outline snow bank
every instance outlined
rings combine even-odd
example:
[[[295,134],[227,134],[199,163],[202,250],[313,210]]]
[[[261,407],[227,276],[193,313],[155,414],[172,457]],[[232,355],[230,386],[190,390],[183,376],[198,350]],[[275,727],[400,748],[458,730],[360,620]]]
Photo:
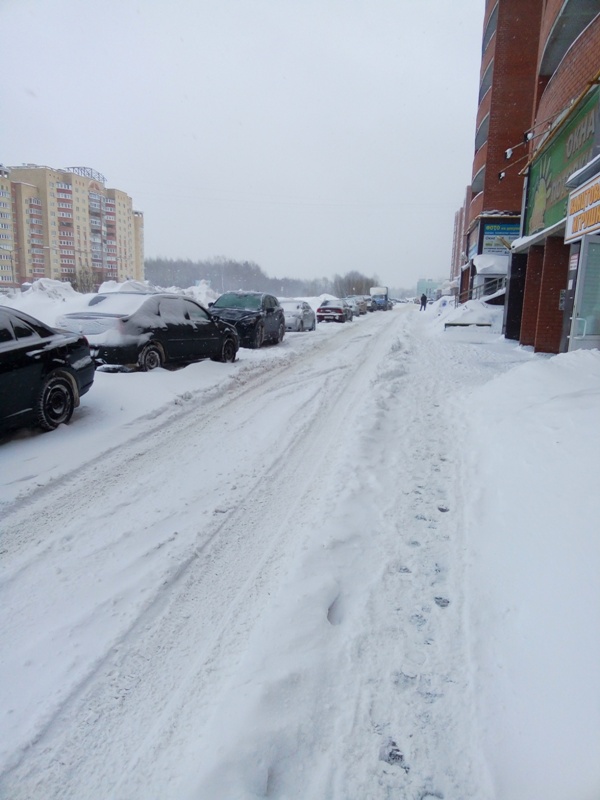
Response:
[[[595,799],[600,785],[600,703],[597,676],[600,659],[600,583],[598,576],[600,553],[597,464],[600,447],[600,351],[582,351],[536,359],[490,381],[474,393],[465,412],[469,420],[469,484],[473,488],[468,514],[472,645],[480,702],[481,727],[500,800],[525,800],[543,796],[546,800]]]

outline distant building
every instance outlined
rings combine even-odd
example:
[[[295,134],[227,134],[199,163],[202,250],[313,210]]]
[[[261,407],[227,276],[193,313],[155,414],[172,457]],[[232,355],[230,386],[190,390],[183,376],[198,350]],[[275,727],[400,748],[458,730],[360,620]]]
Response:
[[[444,280],[424,279],[418,279],[416,290],[418,296],[424,294],[431,299],[437,299],[441,293],[441,287],[448,281]]]
[[[17,167],[0,167],[0,285],[16,287],[43,277],[68,282],[81,291],[92,291],[106,280],[123,281],[127,279],[144,280],[143,213],[133,210],[131,198],[124,191],[105,187],[105,177],[90,168],[76,167],[61,169],[28,164]]]

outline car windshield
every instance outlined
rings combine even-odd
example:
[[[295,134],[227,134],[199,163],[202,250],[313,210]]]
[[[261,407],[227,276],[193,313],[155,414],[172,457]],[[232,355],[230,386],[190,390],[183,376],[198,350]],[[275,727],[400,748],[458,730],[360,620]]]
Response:
[[[236,308],[252,310],[259,310],[261,307],[261,295],[234,293],[227,293],[220,296],[213,305],[214,308]]]

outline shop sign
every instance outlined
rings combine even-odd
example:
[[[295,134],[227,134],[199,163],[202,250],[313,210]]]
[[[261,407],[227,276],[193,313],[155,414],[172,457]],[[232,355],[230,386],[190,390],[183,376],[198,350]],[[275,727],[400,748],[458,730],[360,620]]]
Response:
[[[600,106],[599,102],[600,90],[595,89],[583,104],[578,112],[569,119],[560,132],[553,136],[549,144],[531,164],[529,170],[528,193],[524,235],[528,236],[558,223],[566,216],[569,191],[565,184],[570,175],[587,164],[594,156],[600,141]]]
[[[565,244],[580,239],[585,235],[600,231],[600,174],[584,184],[569,195],[567,211],[567,219],[565,237]]]
[[[484,227],[482,252],[489,254],[509,255],[511,243],[519,237],[520,229],[520,224],[517,222],[489,223],[485,222]]]

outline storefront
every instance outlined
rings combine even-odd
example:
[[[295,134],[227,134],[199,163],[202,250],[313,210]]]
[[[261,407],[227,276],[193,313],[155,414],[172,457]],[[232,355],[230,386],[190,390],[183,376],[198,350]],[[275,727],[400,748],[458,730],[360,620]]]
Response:
[[[581,349],[600,348],[600,155],[569,180],[568,186],[573,189],[568,200],[565,236],[565,243],[570,245],[570,252],[568,286],[565,295],[566,303],[565,310],[568,314],[569,320],[566,349],[570,350]]]
[[[522,232],[520,238],[512,243],[504,324],[505,335],[542,352],[564,352],[574,349],[600,347],[600,224],[595,228],[592,223],[600,211],[594,200],[600,180],[600,90],[594,86],[547,138],[528,168]]]

